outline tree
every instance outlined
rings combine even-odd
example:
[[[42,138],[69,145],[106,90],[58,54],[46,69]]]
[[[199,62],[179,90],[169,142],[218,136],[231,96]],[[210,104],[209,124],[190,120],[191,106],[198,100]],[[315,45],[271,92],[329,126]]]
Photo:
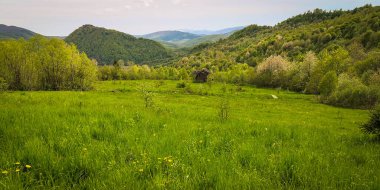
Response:
[[[259,86],[278,87],[283,83],[283,79],[289,66],[289,62],[280,56],[270,56],[257,66],[256,71],[255,83],[259,85]]]
[[[324,97],[328,97],[335,89],[337,85],[338,80],[337,77],[336,73],[333,71],[329,71],[331,72],[326,73],[323,77],[318,87],[319,91],[323,98]]]
[[[369,121],[361,126],[361,128],[365,133],[372,134],[376,135],[379,139],[380,137],[380,106],[376,106],[378,107],[371,111],[371,115]]]
[[[307,52],[302,63],[301,64],[301,72],[303,76],[302,78],[307,82],[310,80],[311,76],[314,71],[318,61],[318,59],[314,52],[310,51],[308,52]]]
[[[324,49],[320,54],[324,72],[333,71],[335,71],[338,75],[344,72],[346,72],[351,62],[349,54],[349,52],[342,47],[338,46],[339,47],[331,47],[331,51],[330,48]]]

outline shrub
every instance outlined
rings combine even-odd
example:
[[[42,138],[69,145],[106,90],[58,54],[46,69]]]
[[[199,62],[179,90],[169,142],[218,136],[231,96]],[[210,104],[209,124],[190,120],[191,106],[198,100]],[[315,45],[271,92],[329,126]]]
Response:
[[[331,95],[328,99],[328,103],[334,105],[345,107],[358,108],[367,108],[371,107],[376,104],[378,97],[378,90],[375,88],[370,88],[364,85],[358,78],[354,78],[344,74],[339,77],[338,84],[336,89]]]
[[[185,88],[187,86],[185,82],[179,82],[181,83],[177,83],[176,87],[179,88]]]
[[[371,111],[371,115],[369,121],[361,126],[362,131],[368,134],[373,134],[377,136],[378,137],[380,137],[380,106],[377,106],[377,108]]]
[[[144,101],[146,109],[147,108],[153,107],[154,105],[153,96],[153,92],[149,90],[144,86],[142,86],[141,89],[140,88]]]
[[[222,120],[222,122],[228,120],[230,116],[230,106],[228,98],[225,95],[220,101],[219,105],[219,109],[218,116],[221,122]]]

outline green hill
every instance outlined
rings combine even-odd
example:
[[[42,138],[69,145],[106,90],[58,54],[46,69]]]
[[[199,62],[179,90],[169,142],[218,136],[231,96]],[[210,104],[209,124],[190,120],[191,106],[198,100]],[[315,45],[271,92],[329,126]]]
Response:
[[[101,64],[110,64],[117,60],[121,59],[125,61],[132,61],[138,64],[147,64],[154,65],[156,61],[169,58],[170,56],[167,50],[159,43],[151,40],[139,38],[120,32],[90,25],[84,25],[76,30],[67,37],[65,39],[66,42],[75,44],[79,50],[85,52],[90,58],[94,58]]]
[[[0,24],[0,39],[8,39],[15,38],[13,39],[23,38],[27,39],[31,38],[31,37],[36,35],[37,34],[29,30],[22,28],[14,26],[9,26],[2,24]]]
[[[281,55],[293,61],[301,60],[308,51],[312,51],[318,53],[327,48],[336,46],[340,46],[349,49],[350,45],[354,44],[358,44],[363,47],[366,52],[379,48],[380,34],[380,7],[365,6],[349,11],[325,11],[318,9],[293,17],[282,22],[273,27],[252,25],[242,30],[236,32],[228,38],[219,42],[207,46],[195,47],[193,53],[193,61],[198,62],[205,59],[212,63],[218,64],[220,61],[214,59],[215,53],[221,54],[223,58],[232,64],[241,63],[246,63],[252,66],[256,65],[264,59],[272,55]]]

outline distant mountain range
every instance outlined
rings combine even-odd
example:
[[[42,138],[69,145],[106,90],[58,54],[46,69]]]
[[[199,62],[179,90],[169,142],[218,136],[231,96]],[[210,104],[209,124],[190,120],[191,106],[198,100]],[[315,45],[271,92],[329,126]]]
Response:
[[[198,35],[213,35],[226,34],[234,32],[242,29],[246,27],[247,26],[239,26],[237,27],[226,28],[224,29],[218,30],[212,31],[214,30],[186,30],[188,29],[181,30],[179,31],[186,32]]]
[[[193,47],[202,43],[206,43],[215,42],[221,39],[227,38],[229,36],[234,32],[245,28],[241,26],[239,27],[228,28],[224,29],[215,31],[205,30],[194,30],[172,31],[161,31],[149,34],[138,36],[144,38],[154,40],[160,43],[166,47],[171,49],[182,48],[186,48]]]
[[[187,40],[190,40],[201,37],[202,36],[190,33],[178,31],[161,31],[153,33],[140,36],[143,38],[159,41],[171,42],[175,42]]]
[[[11,39],[11,38],[15,39],[22,38],[28,39],[35,35],[37,35],[37,33],[31,31],[26,29],[14,26],[9,26],[2,24],[0,24],[0,39]]]

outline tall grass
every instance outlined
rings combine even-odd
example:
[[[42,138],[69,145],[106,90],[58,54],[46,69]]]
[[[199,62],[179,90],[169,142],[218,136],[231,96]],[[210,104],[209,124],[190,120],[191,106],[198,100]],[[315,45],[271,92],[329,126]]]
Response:
[[[0,175],[0,189],[39,189],[50,188],[61,189],[380,189],[380,183],[380,144],[363,134],[357,126],[368,119],[368,111],[337,108],[320,104],[311,96],[282,91],[278,94],[273,90],[217,84],[210,86],[203,84],[191,84],[192,93],[188,93],[185,89],[176,87],[177,82],[171,81],[160,82],[154,81],[118,81],[116,82],[101,82],[96,85],[96,90],[87,92],[8,92],[0,94],[0,170],[8,172]],[[221,122],[218,116],[221,95],[229,93],[229,117],[225,122]],[[141,85],[150,86],[149,92],[154,93],[154,108],[146,108],[146,103],[139,89]],[[271,94],[277,94],[278,99],[273,99]]]

